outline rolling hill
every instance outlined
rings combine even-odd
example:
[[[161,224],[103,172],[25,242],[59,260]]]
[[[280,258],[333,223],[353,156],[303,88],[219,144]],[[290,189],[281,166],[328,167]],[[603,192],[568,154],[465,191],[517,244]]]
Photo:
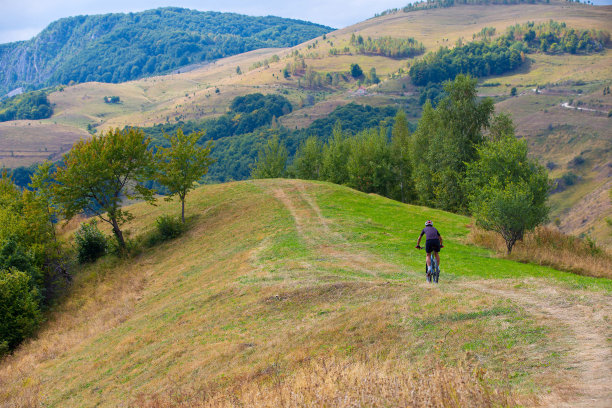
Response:
[[[52,23],[39,34],[31,40],[0,45],[0,91],[7,92],[20,86],[35,87],[94,81],[118,83],[178,69],[189,70],[185,66],[192,64],[204,64],[220,58],[260,48],[293,46],[328,32],[331,28],[308,22],[274,17],[253,17],[232,13],[204,12],[173,7],[167,7],[135,13],[121,13],[63,18]]]
[[[282,94],[295,106],[293,112],[278,119],[279,124],[290,129],[301,129],[326,116],[336,108],[353,102],[375,106],[404,107],[413,123],[420,115],[420,90],[411,83],[408,73],[411,64],[421,57],[391,58],[381,55],[357,54],[351,43],[352,35],[360,35],[364,38],[413,38],[424,45],[426,52],[437,50],[441,46],[453,46],[457,41],[470,42],[474,35],[489,27],[499,33],[516,24],[556,21],[573,28],[612,31],[612,7],[586,5],[553,1],[549,4],[491,5],[469,5],[404,12],[392,12],[325,35],[290,48],[261,49],[218,60],[214,63],[184,73],[153,77],[117,84],[89,82],[66,87],[49,95],[56,111],[51,118],[40,121],[17,121],[0,123],[0,142],[25,137],[25,142],[17,149],[7,142],[0,145],[0,163],[11,166],[26,165],[39,160],[43,153],[50,157],[58,157],[65,145],[84,136],[87,129],[100,132],[113,127],[172,124],[218,117],[225,113],[234,97],[256,92]],[[612,205],[609,199],[612,175],[612,135],[608,113],[612,107],[612,95],[602,92],[612,81],[610,48],[597,53],[579,54],[538,52],[527,54],[527,62],[517,70],[500,76],[482,78],[479,93],[496,99],[496,111],[512,114],[519,136],[528,140],[532,154],[549,167],[552,177],[559,180],[560,187],[551,197],[553,220],[564,232],[587,235],[606,245],[612,244],[612,228],[603,220],[612,217]],[[370,86],[347,75],[354,62],[367,74],[374,68],[381,82]],[[316,85],[307,81],[308,72],[341,79]],[[282,70],[303,60],[306,68],[286,78]],[[33,125],[38,123],[55,136],[47,141]],[[121,104],[106,104],[103,98],[109,95],[120,96]],[[512,88],[516,88],[516,96],[511,96]]]
[[[442,406],[605,406],[610,400],[610,324],[610,280],[581,277],[547,268],[493,257],[490,252],[468,243],[468,218],[422,207],[412,206],[327,183],[286,180],[260,180],[207,186],[196,189],[189,197],[187,211],[190,228],[185,235],[125,261],[107,257],[79,272],[69,295],[62,300],[38,335],[0,363],[0,404],[8,406],[49,407],[82,406],[350,406],[429,405]],[[412,248],[425,218],[433,218],[445,238],[440,285],[427,285],[422,271],[424,254]],[[155,207],[138,204],[131,207],[137,217],[128,226],[134,239],[149,231],[158,215],[178,212],[177,202],[161,202]]]

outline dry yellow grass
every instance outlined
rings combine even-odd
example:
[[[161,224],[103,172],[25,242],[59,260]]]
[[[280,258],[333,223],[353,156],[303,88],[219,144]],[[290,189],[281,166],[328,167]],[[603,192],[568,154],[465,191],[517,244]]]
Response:
[[[280,375],[278,367],[272,365],[256,375],[258,381],[248,377],[230,389],[221,392],[214,389],[195,389],[191,387],[148,395],[139,395],[128,406],[148,408],[183,407],[234,407],[238,406],[259,407],[335,407],[342,408],[367,406],[373,407],[506,407],[519,406],[518,400],[507,390],[495,389],[487,381],[486,371],[474,363],[464,361],[459,366],[451,367],[433,364],[432,368],[416,371],[409,365],[392,367],[393,361],[382,367],[367,360],[361,361],[341,360],[332,357],[306,361],[290,376]]]
[[[332,218],[325,218],[314,197],[319,189],[351,198],[353,193],[336,186],[288,181],[259,181],[210,186],[196,190],[189,196],[187,210],[193,226],[186,235],[128,260],[104,259],[77,274],[72,292],[56,308],[37,337],[0,363],[0,406],[59,407],[86,406],[262,406],[367,406],[441,404],[449,406],[506,406],[535,401],[532,378],[537,374],[537,386],[555,390],[569,380],[557,370],[565,363],[553,354],[566,342],[549,342],[558,335],[560,328],[542,328],[519,307],[494,296],[457,285],[426,286],[421,273],[381,260],[347,238],[348,231]],[[176,202],[161,203],[156,208],[140,204],[133,207],[136,218],[129,226],[133,238],[149,230],[156,216],[180,211]],[[368,208],[379,199],[363,194],[361,199]],[[466,223],[463,217],[449,215],[458,229]],[[387,274],[398,274],[401,278],[388,279]],[[511,374],[523,380],[510,380]]]
[[[612,253],[604,248],[599,248],[592,242],[564,234],[558,230],[550,227],[539,227],[533,232],[527,233],[522,241],[517,242],[510,255],[506,255],[506,246],[504,240],[499,234],[475,228],[470,232],[469,238],[474,244],[493,249],[500,255],[518,261],[550,266],[556,269],[567,271],[581,275],[612,279]]]

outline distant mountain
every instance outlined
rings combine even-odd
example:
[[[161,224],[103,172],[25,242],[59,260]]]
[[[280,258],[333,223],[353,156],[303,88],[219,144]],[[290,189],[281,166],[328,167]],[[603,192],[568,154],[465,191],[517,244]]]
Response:
[[[331,31],[330,27],[303,21],[270,16],[264,17],[254,17],[231,13],[207,12],[169,7],[128,14],[121,13],[63,18],[52,23],[32,40],[4,44],[0,44],[0,93],[5,93],[19,86],[36,87],[77,82],[99,81],[117,83],[149,75],[163,73],[190,64],[209,61],[261,48],[293,46]]]

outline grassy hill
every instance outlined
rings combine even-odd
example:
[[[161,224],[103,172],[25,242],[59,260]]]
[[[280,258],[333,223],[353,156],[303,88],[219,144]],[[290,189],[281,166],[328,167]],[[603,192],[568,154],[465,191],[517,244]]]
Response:
[[[125,261],[105,257],[79,273],[70,294],[60,302],[37,337],[0,363],[0,406],[102,406],[370,406],[409,405],[426,406],[605,405],[610,399],[610,351],[611,280],[581,277],[543,267],[496,258],[488,251],[468,243],[469,218],[422,207],[411,206],[326,183],[285,180],[260,180],[199,187],[188,198],[189,231],[181,237]],[[424,253],[413,248],[425,219],[432,218],[445,238],[440,285],[426,284],[423,271]],[[179,212],[177,202],[160,202],[157,208],[140,204],[132,206],[136,219],[128,226],[133,240],[150,230],[157,215]]]
[[[612,32],[612,6],[593,6],[554,1],[550,4],[490,5],[469,5],[387,14],[328,34],[291,48],[262,49],[219,60],[215,63],[178,74],[154,77],[118,84],[90,82],[68,87],[49,96],[55,110],[54,116],[41,122],[63,134],[67,140],[77,140],[88,127],[100,132],[113,127],[129,125],[142,126],[192,120],[197,121],[218,116],[225,112],[234,97],[254,92],[283,94],[292,102],[295,111],[279,119],[280,124],[292,129],[306,127],[319,118],[324,117],[339,106],[354,102],[376,106],[400,106],[407,109],[411,120],[416,121],[420,114],[419,89],[413,86],[407,73],[415,58],[398,59],[375,55],[355,54],[354,50],[331,55],[329,50],[347,47],[353,34],[376,38],[386,36],[406,38],[411,37],[424,44],[426,51],[435,51],[441,46],[453,46],[458,39],[468,42],[485,27],[492,27],[502,34],[508,26],[532,21],[537,23],[555,20],[577,29],[594,29]],[[612,228],[604,220],[612,217],[612,204],[609,199],[612,128],[607,113],[612,107],[612,94],[603,95],[603,89],[612,82],[612,52],[607,49],[600,53],[584,55],[528,53],[529,61],[516,71],[502,76],[483,78],[480,94],[495,97],[497,112],[510,113],[518,128],[518,134],[528,140],[532,152],[544,164],[549,164],[553,178],[573,178],[575,182],[552,196],[553,219],[564,232],[589,235],[604,244],[612,245]],[[0,124],[0,134],[29,134],[34,146],[24,146],[19,157],[4,148],[0,152],[0,162],[5,165],[27,165],[39,159],[38,149],[45,137],[29,128],[30,121]],[[285,78],[282,72],[286,65],[295,63],[296,53],[303,58],[307,67],[321,74],[345,74],[347,80],[320,86],[307,86],[305,72]],[[352,63],[358,63],[366,74],[374,67],[382,82],[358,91],[359,83],[347,74]],[[104,103],[104,96],[118,95],[123,103],[114,105]],[[517,96],[510,98],[511,88],[517,88]]]

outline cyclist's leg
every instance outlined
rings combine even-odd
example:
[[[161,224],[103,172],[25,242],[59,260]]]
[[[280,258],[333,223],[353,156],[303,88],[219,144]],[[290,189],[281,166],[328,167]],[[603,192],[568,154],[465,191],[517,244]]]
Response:
[[[432,266],[431,265],[431,253],[427,253],[426,256],[426,262],[428,267]]]
[[[437,251],[435,251],[435,256],[436,262],[438,266],[438,269],[440,265],[440,261],[439,252]]]

